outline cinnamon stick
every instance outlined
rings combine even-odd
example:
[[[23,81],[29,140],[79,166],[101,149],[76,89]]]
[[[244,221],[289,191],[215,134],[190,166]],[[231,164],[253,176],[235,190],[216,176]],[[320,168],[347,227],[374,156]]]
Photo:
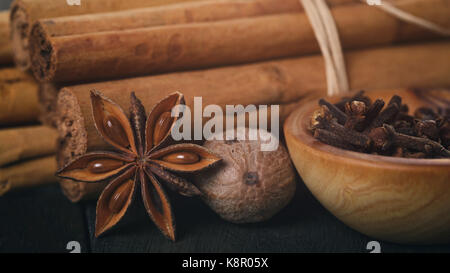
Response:
[[[112,12],[50,18],[41,19],[36,22],[42,30],[46,37],[55,37],[109,31],[113,31],[167,25],[200,22],[207,22],[272,14],[292,12],[298,12],[302,10],[302,6],[298,0],[248,0],[244,1],[240,0],[215,0],[211,1],[191,2],[155,7],[143,8]],[[357,0],[331,0],[329,5],[334,5],[348,3],[355,3]]]
[[[9,12],[7,11],[3,11],[1,12],[0,13],[0,65],[3,65],[12,63],[13,59],[12,58],[12,49],[9,36],[10,32],[9,27]]]
[[[28,127],[9,128],[0,130],[0,167],[6,165],[27,159],[55,154],[56,149],[57,131],[53,129],[43,126],[26,126]]]
[[[56,171],[56,161],[55,156],[49,156],[30,160],[9,166],[4,168],[0,168],[0,196],[12,190],[31,187],[57,182],[56,176],[54,175]]]
[[[283,57],[291,57],[319,52],[319,47],[306,14],[302,13],[290,13],[203,23],[182,24],[165,26],[102,32],[55,37],[46,37],[37,24],[33,29],[30,40],[30,49],[32,61],[32,69],[36,78],[41,81],[68,82],[94,80],[159,73],[260,61]],[[407,23],[377,8],[365,4],[334,6],[332,13],[336,21],[342,44],[345,49],[350,49],[392,44],[397,42],[426,40],[438,37],[435,33],[418,26]],[[399,2],[397,6],[405,11],[445,27],[450,27],[450,6],[446,4],[446,0],[409,0]]]
[[[59,91],[59,86],[53,83],[40,83],[38,91],[38,97],[40,108],[41,113],[40,120],[44,125],[56,128],[56,98]]]
[[[32,123],[38,121],[39,111],[38,97],[37,96],[38,85],[32,76],[13,68],[7,68],[3,69],[0,69],[0,126],[16,124]]]
[[[43,18],[49,18],[74,15],[114,11],[171,4],[180,2],[195,1],[200,0],[135,0],[131,1],[121,0],[98,0],[94,1],[84,0],[80,1],[81,5],[77,6],[68,5],[66,1],[44,0],[15,0],[11,5],[11,13],[10,17],[11,23],[11,35],[13,46],[14,59],[17,66],[22,70],[27,70],[30,66],[30,62],[28,50],[28,40],[32,23],[36,20]]]
[[[58,97],[58,128],[60,140],[60,147],[58,151],[59,162],[61,166],[76,156],[83,154],[88,150],[103,149],[108,147],[96,131],[91,115],[89,91],[94,89],[102,92],[121,106],[126,112],[129,108],[129,100],[130,92],[134,91],[146,107],[150,107],[167,94],[176,91],[182,92],[185,96],[187,105],[192,107],[194,95],[202,97],[204,106],[210,104],[226,105],[247,104],[261,105],[282,104],[289,105],[290,109],[282,106],[280,111],[286,115],[296,106],[292,103],[308,98],[323,96],[327,88],[323,60],[321,56],[312,56],[239,66],[153,76],[79,85],[63,88]],[[450,42],[441,42],[347,52],[346,57],[351,89],[373,89],[410,87],[429,87],[450,86],[448,74],[450,70]],[[72,191],[69,197],[75,202],[86,194],[95,192],[90,185],[65,181],[62,185],[65,192]]]

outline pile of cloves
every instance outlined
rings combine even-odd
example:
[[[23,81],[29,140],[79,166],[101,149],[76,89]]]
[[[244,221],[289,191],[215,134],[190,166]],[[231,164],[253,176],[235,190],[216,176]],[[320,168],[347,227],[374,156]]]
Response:
[[[400,96],[394,95],[386,106],[384,101],[380,99],[373,101],[365,95],[363,90],[352,97],[345,97],[334,105],[324,99],[319,100],[320,109],[315,111],[311,119],[311,130],[315,138],[327,144],[344,149],[366,153],[390,156],[412,158],[450,158],[450,106],[444,109],[418,108],[412,116],[408,114],[408,106],[403,104]]]

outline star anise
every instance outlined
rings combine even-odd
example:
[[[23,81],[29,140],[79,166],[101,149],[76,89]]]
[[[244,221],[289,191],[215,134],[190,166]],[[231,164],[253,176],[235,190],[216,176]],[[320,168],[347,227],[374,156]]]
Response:
[[[202,170],[218,162],[220,158],[213,154],[204,147],[190,143],[176,143],[171,136],[171,130],[177,118],[171,116],[171,111],[174,106],[184,103],[183,95],[177,92],[168,96],[155,105],[147,119],[141,101],[132,92],[131,97],[130,120],[120,107],[97,91],[91,91],[92,110],[96,128],[105,141],[121,152],[96,152],[88,153],[74,160],[57,172],[58,176],[81,182],[93,182],[110,181],[101,194],[97,202],[95,236],[97,237],[117,224],[125,214],[133,199],[138,184],[140,184],[142,197],[147,212],[162,233],[171,239],[175,241],[175,231],[174,218],[170,203],[164,189],[159,180],[165,181],[167,186],[185,196],[201,195],[200,191],[196,186],[172,172],[190,173]]]

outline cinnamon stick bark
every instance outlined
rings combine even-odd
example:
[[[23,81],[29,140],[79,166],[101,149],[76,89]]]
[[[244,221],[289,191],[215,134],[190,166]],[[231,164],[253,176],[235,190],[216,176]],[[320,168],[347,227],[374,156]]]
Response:
[[[201,22],[206,22],[271,14],[294,12],[298,12],[302,10],[302,6],[298,0],[248,0],[244,1],[240,0],[215,0],[213,1],[190,2],[158,7],[143,8],[105,13],[89,14],[83,15],[41,19],[36,22],[42,30],[46,37],[52,37],[108,31],[112,31],[150,27],[154,26]],[[358,0],[331,0],[329,5],[334,5],[348,3],[356,3]]]
[[[185,96],[187,105],[192,107],[194,95],[202,97],[204,106],[210,104],[226,105],[247,104],[261,105],[282,104],[280,111],[283,119],[295,106],[295,102],[317,96],[324,96],[327,87],[323,60],[321,56],[313,56],[239,66],[128,79],[79,85],[63,88],[58,96],[58,128],[60,140],[60,146],[58,150],[59,164],[63,165],[75,157],[91,150],[109,148],[96,132],[92,118],[89,94],[89,90],[98,90],[119,104],[126,112],[129,108],[129,100],[130,92],[134,91],[146,107],[150,107],[167,94],[176,91],[182,92]],[[411,87],[429,87],[450,86],[448,74],[450,70],[450,42],[442,42],[365,50],[349,52],[346,55],[350,84],[352,89],[373,89]],[[72,201],[79,200],[89,193],[94,195],[99,186],[93,190],[93,185],[64,181],[61,186]]]
[[[93,8],[89,12],[81,11],[75,15],[86,14],[79,16],[66,16],[75,14],[71,9],[70,14],[65,10],[57,13],[52,12],[38,18],[49,18],[40,21],[41,34],[46,37],[69,35],[138,28],[160,25],[175,24],[208,21],[213,21],[233,18],[285,12],[302,11],[302,7],[297,0],[237,0],[191,1],[171,0],[166,3],[178,3],[173,5],[166,5],[158,7],[146,8],[139,3],[132,2],[133,6],[124,7],[120,4],[120,8],[104,9],[100,12],[113,11],[115,12],[101,14],[92,12]],[[30,66],[28,44],[29,26],[24,27],[23,34],[20,34],[19,28],[24,20],[20,16],[21,11],[17,11],[17,25],[13,30],[13,37],[16,42],[15,53],[17,64],[27,70]],[[327,0],[331,6],[358,2],[358,0]],[[112,4],[116,6],[116,2],[126,2],[126,1],[115,0]],[[130,11],[119,11],[126,9]],[[132,9],[137,7],[140,9]]]
[[[13,59],[12,58],[12,49],[9,36],[10,32],[9,27],[9,12],[7,11],[3,11],[1,12],[0,13],[0,65],[3,65],[12,63]]]
[[[95,0],[97,1],[81,0],[81,6],[69,6],[66,1],[44,0],[15,0],[11,6],[11,13],[10,17],[11,23],[11,35],[13,46],[14,59],[17,66],[22,70],[27,70],[30,66],[30,62],[28,50],[28,40],[31,26],[35,20],[43,18],[49,18],[74,15],[114,11],[131,9],[145,7],[157,6],[190,1],[200,1],[198,0],[135,0],[131,1],[121,0]]]
[[[19,161],[36,157],[40,157],[50,155],[56,153],[57,130],[43,126],[26,126],[28,127],[9,128],[0,130],[0,166],[7,165]]]
[[[40,83],[38,91],[38,97],[40,108],[40,120],[44,125],[56,128],[56,121],[57,123],[56,114],[56,100],[60,87],[53,83]]]
[[[40,113],[39,109],[38,96],[37,98],[38,85],[32,76],[13,68],[6,68],[4,69],[0,69],[0,126],[16,124],[20,124],[37,122]]]
[[[56,169],[56,160],[54,155],[52,156],[44,157],[30,160],[9,166],[4,168],[0,168],[0,196],[12,190],[37,186],[52,183],[56,183],[57,179],[55,175]]]
[[[32,57],[32,69],[36,78],[41,81],[67,82],[93,80],[167,72],[269,60],[274,58],[298,56],[318,52],[319,48],[307,16],[303,13],[290,13],[204,23],[183,24],[118,31],[100,32],[77,35],[54,37],[45,37],[39,27],[33,28],[30,40],[30,49]],[[338,6],[332,9],[344,49],[350,49],[392,44],[398,42],[434,39],[437,35],[428,30],[405,22],[377,8],[363,4]],[[398,2],[397,6],[406,11],[445,27],[450,27],[450,7],[445,0],[409,0]]]

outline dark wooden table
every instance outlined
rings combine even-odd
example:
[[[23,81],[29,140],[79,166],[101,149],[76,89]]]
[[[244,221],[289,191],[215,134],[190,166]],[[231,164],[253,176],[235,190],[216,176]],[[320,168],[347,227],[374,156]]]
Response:
[[[375,240],[353,230],[338,220],[321,206],[300,182],[294,200],[277,215],[268,221],[256,224],[237,225],[222,220],[198,199],[171,195],[177,223],[178,240],[174,243],[162,236],[146,214],[140,198],[136,199],[133,206],[120,226],[98,239],[94,238],[93,234],[95,219],[95,201],[73,204],[64,197],[58,185],[47,186],[16,192],[11,192],[0,198],[0,252],[70,252],[66,248],[70,241],[80,242],[82,252],[177,252],[264,252],[284,253],[301,252],[370,252],[366,248],[368,242]],[[406,246],[379,241],[382,252],[450,252],[450,245],[430,246]]]

